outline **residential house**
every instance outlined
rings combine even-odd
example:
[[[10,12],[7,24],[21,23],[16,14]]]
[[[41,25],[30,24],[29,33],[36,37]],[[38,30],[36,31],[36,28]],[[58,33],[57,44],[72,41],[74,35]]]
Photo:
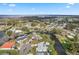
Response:
[[[25,55],[28,54],[30,49],[31,49],[31,45],[29,44],[22,44],[20,48],[20,53],[21,55]]]
[[[1,47],[0,45],[0,49],[13,49],[11,48],[15,45],[15,41],[7,41],[9,42],[5,42]]]
[[[36,52],[38,52],[35,54],[40,55],[45,55],[49,53],[47,53],[48,45],[47,47],[48,43],[42,42],[41,42],[37,44]]]

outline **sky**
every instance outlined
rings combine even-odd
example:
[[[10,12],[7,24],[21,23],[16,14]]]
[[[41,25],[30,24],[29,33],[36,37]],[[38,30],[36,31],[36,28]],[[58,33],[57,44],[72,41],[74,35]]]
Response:
[[[0,15],[79,15],[79,4],[77,3],[0,3]]]

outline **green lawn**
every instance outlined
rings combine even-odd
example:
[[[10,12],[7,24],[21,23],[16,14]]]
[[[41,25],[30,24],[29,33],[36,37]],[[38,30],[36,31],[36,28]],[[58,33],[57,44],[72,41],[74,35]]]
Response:
[[[18,55],[19,54],[18,50],[0,50],[0,55],[4,54],[5,53],[12,55]]]

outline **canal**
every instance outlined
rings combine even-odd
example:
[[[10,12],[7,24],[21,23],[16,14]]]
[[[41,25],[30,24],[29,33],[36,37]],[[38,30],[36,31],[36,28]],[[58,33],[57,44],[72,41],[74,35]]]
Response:
[[[50,35],[50,38],[55,41],[55,43],[54,47],[58,54],[59,55],[67,55],[64,48],[63,47],[59,40],[55,35],[55,34],[50,32],[46,32],[36,31],[37,33],[46,34]],[[25,33],[28,35],[34,32],[28,32],[30,33]]]

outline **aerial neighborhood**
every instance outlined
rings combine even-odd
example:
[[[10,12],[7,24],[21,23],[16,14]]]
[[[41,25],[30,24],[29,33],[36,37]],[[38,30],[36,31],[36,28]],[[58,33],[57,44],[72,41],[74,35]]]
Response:
[[[74,55],[74,54],[78,55],[79,53],[79,16],[73,15],[49,15],[33,16],[19,16],[19,14],[16,18],[15,16],[17,15],[13,15],[13,17],[9,16],[7,18],[7,14],[4,18],[4,14],[1,18],[0,16],[0,55]]]

